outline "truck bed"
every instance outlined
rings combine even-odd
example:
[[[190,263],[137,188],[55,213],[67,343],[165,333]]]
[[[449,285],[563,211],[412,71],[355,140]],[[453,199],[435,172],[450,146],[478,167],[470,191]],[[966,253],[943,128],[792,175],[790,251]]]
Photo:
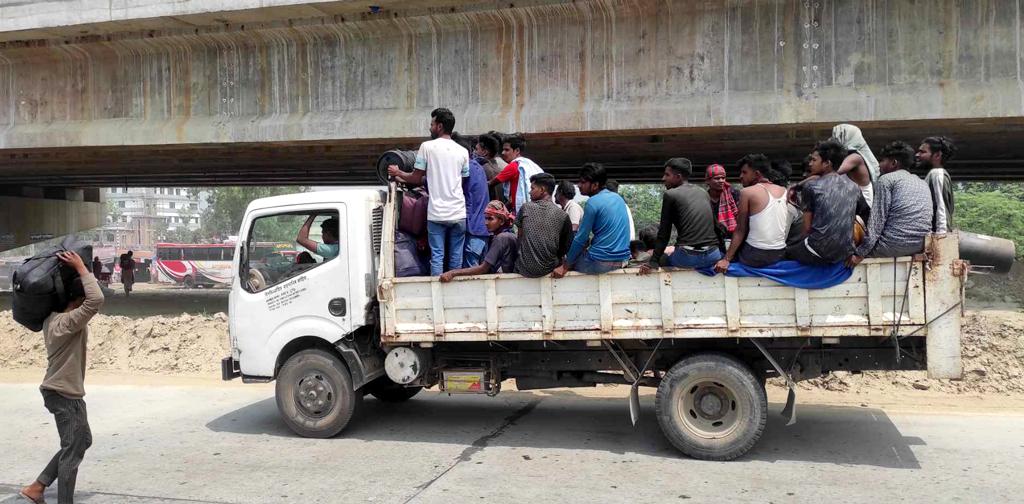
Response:
[[[907,257],[896,260],[867,259],[845,283],[828,289],[808,290],[783,286],[769,279],[707,276],[692,270],[667,270],[640,276],[635,268],[598,275],[571,273],[562,279],[544,278],[531,279],[512,274],[460,277],[446,284],[429,277],[392,278],[390,288],[393,298],[385,311],[385,333],[389,339],[405,342],[440,341],[625,339],[816,336],[883,336],[898,317],[903,328],[912,330],[925,325],[923,263]]]
[[[689,269],[666,269],[641,276],[635,268],[598,275],[571,273],[564,278],[525,278],[515,274],[504,274],[461,277],[444,284],[435,277],[395,278],[393,260],[394,210],[389,202],[385,209],[378,295],[381,304],[382,340],[388,344],[485,341],[580,340],[684,338],[877,337],[890,336],[898,325],[898,335],[928,336],[928,366],[933,376],[960,376],[959,336],[964,265],[958,260],[956,234],[928,239],[927,254],[893,259],[865,259],[847,281],[831,288],[811,290],[784,286],[768,279],[707,276]]]

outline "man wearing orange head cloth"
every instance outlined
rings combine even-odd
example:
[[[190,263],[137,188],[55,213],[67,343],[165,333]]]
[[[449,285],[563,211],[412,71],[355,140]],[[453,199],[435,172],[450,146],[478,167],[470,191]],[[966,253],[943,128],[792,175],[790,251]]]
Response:
[[[440,282],[449,282],[456,277],[478,275],[494,273],[512,273],[518,256],[518,248],[517,237],[510,230],[513,219],[512,215],[501,201],[495,200],[488,203],[484,211],[484,219],[486,227],[492,235],[488,248],[480,263],[474,266],[447,271],[440,275]]]

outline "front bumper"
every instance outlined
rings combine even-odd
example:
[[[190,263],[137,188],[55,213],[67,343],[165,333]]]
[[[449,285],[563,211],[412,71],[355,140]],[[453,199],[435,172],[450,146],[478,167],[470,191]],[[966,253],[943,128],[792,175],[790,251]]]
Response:
[[[240,377],[241,375],[239,364],[233,357],[224,357],[221,361],[222,380],[227,381]]]

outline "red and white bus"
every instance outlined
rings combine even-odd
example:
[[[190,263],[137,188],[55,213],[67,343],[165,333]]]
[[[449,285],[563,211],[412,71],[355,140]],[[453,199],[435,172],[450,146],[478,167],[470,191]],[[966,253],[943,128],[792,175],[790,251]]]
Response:
[[[235,243],[215,244],[194,244],[160,243],[155,246],[155,257],[152,263],[152,282],[180,284],[190,288],[199,286],[210,287],[217,285],[230,285],[234,276],[233,261],[235,250]],[[296,254],[295,245],[288,243],[258,243],[254,259],[264,262],[288,261],[293,262]]]

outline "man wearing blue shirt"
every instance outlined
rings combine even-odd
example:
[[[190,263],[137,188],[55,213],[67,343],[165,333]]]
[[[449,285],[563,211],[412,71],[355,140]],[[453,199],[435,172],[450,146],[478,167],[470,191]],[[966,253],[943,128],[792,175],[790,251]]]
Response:
[[[323,244],[309,239],[309,233],[311,225],[319,214],[311,214],[300,229],[300,230],[296,241],[302,246],[320,256],[326,261],[338,256],[340,249],[338,236],[339,232],[338,227],[338,220],[332,217],[325,220],[321,223],[321,228]]]
[[[451,139],[468,151],[469,155],[469,175],[462,178],[462,188],[466,206],[466,229],[462,268],[470,268],[479,265],[484,258],[490,240],[491,234],[485,224],[485,209],[490,201],[488,181],[484,167],[487,163],[487,159],[474,155],[472,146],[478,142],[475,138],[464,136],[454,132]]]
[[[577,186],[582,194],[589,196],[583,217],[565,260],[562,265],[553,271],[552,276],[558,278],[564,276],[570,269],[588,274],[598,274],[622,268],[624,264],[630,257],[630,232],[628,212],[625,201],[618,195],[606,189],[607,174],[603,166],[597,163],[588,163],[582,167]],[[588,239],[592,243],[585,249]]]

